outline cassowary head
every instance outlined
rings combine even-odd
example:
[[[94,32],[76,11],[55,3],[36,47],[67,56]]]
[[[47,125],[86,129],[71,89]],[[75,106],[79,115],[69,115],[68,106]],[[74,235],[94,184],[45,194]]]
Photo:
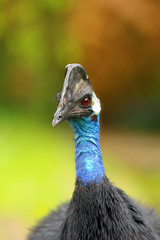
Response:
[[[65,78],[62,90],[57,94],[56,99],[58,100],[59,104],[53,120],[51,125],[55,126],[64,120],[72,118],[88,117],[99,114],[101,109],[100,102],[93,91],[87,74],[83,67],[79,64],[68,64],[66,67],[66,71]]]

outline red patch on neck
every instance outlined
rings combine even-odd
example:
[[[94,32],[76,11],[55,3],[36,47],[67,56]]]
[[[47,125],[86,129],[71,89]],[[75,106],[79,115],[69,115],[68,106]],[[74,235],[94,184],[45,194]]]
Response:
[[[91,115],[91,121],[96,122],[97,122],[97,115],[93,115],[92,117]]]

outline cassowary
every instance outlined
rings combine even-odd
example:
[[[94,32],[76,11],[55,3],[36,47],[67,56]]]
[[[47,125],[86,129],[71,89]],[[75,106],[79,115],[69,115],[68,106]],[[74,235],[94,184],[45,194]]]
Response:
[[[75,135],[75,155],[76,177],[75,187],[71,201],[63,205],[56,211],[51,212],[48,216],[41,220],[37,226],[33,228],[27,239],[30,240],[156,240],[160,239],[160,220],[153,210],[146,209],[137,204],[122,191],[111,183],[105,174],[102,159],[99,140],[99,116],[101,108],[100,102],[92,88],[87,73],[80,64],[69,64],[66,68],[66,72],[64,84],[62,89],[57,95],[57,99],[59,103],[52,125],[55,126],[64,120],[67,120],[71,126]]]

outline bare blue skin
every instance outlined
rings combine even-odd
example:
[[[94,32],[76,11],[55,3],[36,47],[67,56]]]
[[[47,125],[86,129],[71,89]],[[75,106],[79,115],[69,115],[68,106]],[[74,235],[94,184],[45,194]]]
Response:
[[[97,116],[97,121],[92,121],[90,117],[73,118],[68,120],[68,121],[72,128],[74,132],[75,136],[75,156],[76,174],[76,178],[80,181],[82,186],[88,185],[89,183],[97,185],[101,184],[103,181],[103,177],[105,173],[105,171],[103,165],[100,147],[99,142],[99,116]]]

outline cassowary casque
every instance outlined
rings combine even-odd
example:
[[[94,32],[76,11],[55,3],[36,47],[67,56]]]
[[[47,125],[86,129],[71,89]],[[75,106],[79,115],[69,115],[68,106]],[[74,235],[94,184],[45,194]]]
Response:
[[[123,191],[114,186],[109,180],[105,174],[102,159],[99,141],[99,116],[101,109],[100,102],[93,90],[87,74],[81,65],[77,64],[70,64],[66,66],[66,74],[64,84],[62,90],[57,94],[58,106],[52,125],[55,126],[66,119],[72,127],[75,137],[75,155],[76,177],[75,187],[71,201],[63,205],[56,211],[51,212],[48,216],[41,220],[37,226],[33,228],[27,239],[30,240],[156,240],[160,239],[160,220],[153,210],[143,208],[126,195]]]

